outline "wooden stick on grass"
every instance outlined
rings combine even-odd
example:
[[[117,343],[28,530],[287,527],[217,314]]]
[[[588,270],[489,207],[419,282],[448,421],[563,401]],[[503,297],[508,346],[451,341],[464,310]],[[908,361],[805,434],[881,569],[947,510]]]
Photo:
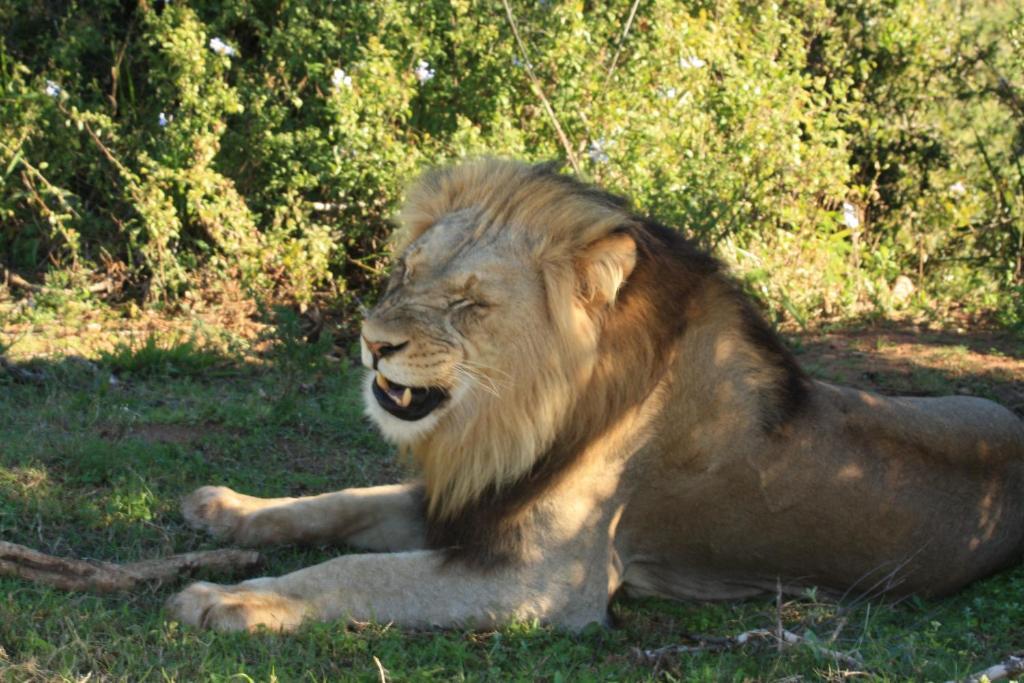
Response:
[[[970,676],[962,680],[966,683],[979,683],[982,681],[998,681],[1024,674],[1024,653],[1017,655],[1012,655],[1008,657],[1002,662]],[[956,683],[952,681],[949,683]]]
[[[17,544],[0,541],[0,575],[10,575],[64,590],[75,591],[88,591],[102,593],[133,590],[146,583],[163,583],[200,568],[222,569],[249,569],[260,561],[259,552],[246,550],[226,549],[185,553],[163,558],[121,565],[104,562],[55,557]]]
[[[694,644],[671,645],[655,649],[635,650],[639,659],[650,662],[656,662],[665,655],[723,651],[738,648],[757,641],[770,643],[774,641],[785,646],[803,645],[828,658],[862,673],[866,673],[867,669],[860,659],[852,655],[828,648],[785,629],[780,632],[767,629],[754,629],[737,635],[724,637],[707,635],[691,634],[686,638]]]

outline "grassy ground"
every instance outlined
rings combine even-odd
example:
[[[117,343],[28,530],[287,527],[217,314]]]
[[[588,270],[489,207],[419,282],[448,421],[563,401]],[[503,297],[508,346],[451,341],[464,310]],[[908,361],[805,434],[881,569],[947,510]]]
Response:
[[[404,470],[362,417],[356,372],[345,355],[329,360],[327,346],[306,343],[293,319],[273,331],[274,344],[235,331],[155,320],[136,321],[129,332],[87,316],[7,324],[0,342],[22,372],[20,383],[0,370],[0,538],[51,553],[121,562],[216,546],[209,539],[186,528],[177,509],[180,497],[198,485],[219,482],[256,495],[294,495],[396,480]],[[294,635],[222,635],[196,631],[166,620],[161,604],[179,585],[168,585],[128,595],[101,597],[55,591],[11,578],[0,579],[0,680],[283,680],[382,679],[381,666],[392,680],[790,680],[846,679],[851,668],[810,647],[748,646],[742,650],[665,656],[653,662],[638,657],[635,650],[683,642],[688,634],[731,635],[777,623],[833,650],[856,655],[874,680],[945,680],[976,671],[1024,649],[1024,566],[1001,574],[945,601],[909,600],[897,605],[853,599],[838,603],[807,596],[778,605],[771,599],[710,605],[627,600],[613,606],[618,627],[569,636],[527,623],[492,632],[410,632],[387,626],[310,625]],[[1018,338],[995,334],[969,335],[893,327],[806,335],[792,340],[805,364],[817,376],[890,392],[967,393],[993,397],[1024,413],[1024,347]],[[326,559],[337,550],[284,548],[267,551],[263,572],[277,574]]]

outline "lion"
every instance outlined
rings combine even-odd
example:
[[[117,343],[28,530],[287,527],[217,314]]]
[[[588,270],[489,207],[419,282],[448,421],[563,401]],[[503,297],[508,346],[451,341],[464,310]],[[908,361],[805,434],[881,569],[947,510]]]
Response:
[[[297,498],[258,499],[221,487],[201,487],[183,502],[183,515],[190,524],[242,545],[293,543],[340,544],[369,552],[345,555],[283,576],[258,578],[230,586],[196,582],[169,600],[169,610],[182,623],[222,630],[290,630],[310,620],[380,621],[411,627],[490,628],[513,620],[535,620],[573,631],[607,620],[610,598],[618,593],[698,600],[734,600],[774,590],[940,596],[1019,561],[1024,553],[1024,422],[994,402],[972,397],[889,397],[811,380],[719,262],[677,232],[631,210],[626,201],[545,166],[491,159],[429,171],[408,191],[390,281],[360,330],[367,412],[386,438],[411,454],[420,474],[415,481]]]

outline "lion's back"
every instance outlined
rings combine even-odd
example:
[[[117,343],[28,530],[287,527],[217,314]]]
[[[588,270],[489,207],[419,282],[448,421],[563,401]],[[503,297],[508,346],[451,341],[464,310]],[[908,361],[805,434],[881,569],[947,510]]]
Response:
[[[936,397],[904,396],[890,397],[859,390],[818,383],[824,395],[842,415],[839,427],[868,438],[906,444],[960,465],[992,466],[998,463],[1018,463],[1024,465],[1024,421],[1007,408],[988,399],[961,395]]]
[[[946,593],[1019,559],[1024,549],[1024,424],[1014,413],[990,401],[972,397],[891,397],[812,381],[810,401],[803,411],[781,430],[745,442],[724,440],[717,451],[693,455],[687,442],[675,442],[676,453],[659,455],[657,471],[647,470],[623,518],[621,544],[629,582],[641,592],[713,599],[771,586],[775,576],[800,577],[812,584],[843,590],[866,576],[893,573],[896,592]]]

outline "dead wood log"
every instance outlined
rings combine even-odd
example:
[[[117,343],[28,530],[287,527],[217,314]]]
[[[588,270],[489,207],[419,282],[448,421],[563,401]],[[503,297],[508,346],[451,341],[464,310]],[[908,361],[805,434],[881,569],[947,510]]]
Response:
[[[163,558],[142,561],[121,565],[106,562],[55,557],[18,544],[0,541],[0,575],[16,576],[26,580],[70,591],[86,591],[102,593],[133,590],[146,583],[160,583],[171,580],[200,568],[208,568],[216,570],[251,568],[260,561],[259,552],[247,550],[225,549],[185,553]]]

